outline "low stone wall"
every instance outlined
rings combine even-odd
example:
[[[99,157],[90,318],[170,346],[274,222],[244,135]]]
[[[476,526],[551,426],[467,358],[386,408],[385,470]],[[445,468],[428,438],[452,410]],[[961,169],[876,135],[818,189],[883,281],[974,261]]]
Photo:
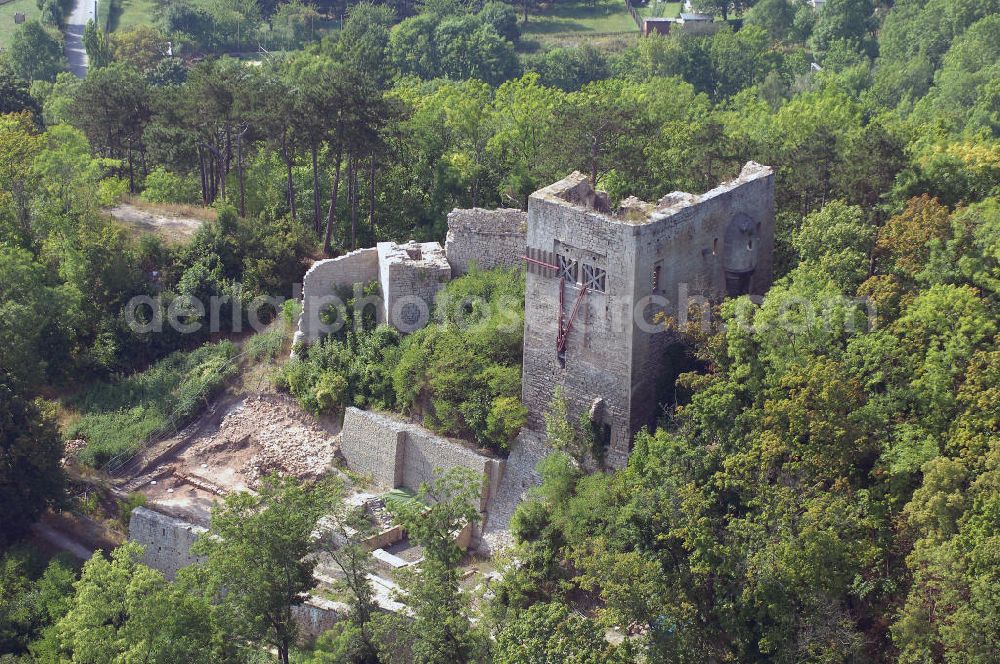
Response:
[[[502,478],[505,462],[479,453],[459,443],[437,435],[421,427],[386,414],[349,407],[345,411],[340,450],[352,471],[371,477],[377,486],[388,489],[402,487],[417,491],[421,484],[432,481],[435,469],[446,470],[456,467],[464,467],[484,475],[480,510],[485,511],[490,497],[495,494]]]
[[[168,580],[173,580],[178,570],[199,561],[197,557],[190,554],[190,549],[199,535],[205,532],[204,528],[144,507],[139,507],[132,510],[129,525],[129,539],[139,543],[145,547],[142,563],[163,573]]]
[[[129,539],[143,545],[145,550],[141,563],[161,572],[169,580],[174,580],[179,569],[198,562],[199,558],[190,554],[190,548],[199,535],[206,532],[204,528],[144,507],[138,507],[132,511],[129,524]],[[310,596],[304,603],[293,607],[292,614],[300,629],[300,636],[305,640],[313,640],[349,613],[349,605]]]
[[[468,273],[470,264],[474,263],[482,270],[523,266],[522,256],[525,252],[527,227],[527,212],[517,209],[503,209],[491,210],[473,208],[469,209],[455,209],[448,216],[448,230],[446,244],[447,258],[455,277]]]
[[[351,469],[355,472],[371,478],[376,486],[384,488],[394,488],[403,485],[403,462],[406,439],[406,425],[390,417],[371,411],[365,411],[349,406],[345,411],[340,441],[340,450]]]
[[[364,285],[379,280],[378,252],[376,248],[367,248],[358,250],[336,258],[318,261],[312,265],[305,275],[303,281],[303,308],[295,341],[313,342],[324,332],[320,316],[324,309],[330,305],[333,297],[341,289],[350,289],[356,284]]]
[[[299,640],[307,642],[314,640],[341,620],[349,616],[350,608],[347,604],[336,602],[313,596],[308,599],[303,604],[292,606],[292,616],[299,628]]]

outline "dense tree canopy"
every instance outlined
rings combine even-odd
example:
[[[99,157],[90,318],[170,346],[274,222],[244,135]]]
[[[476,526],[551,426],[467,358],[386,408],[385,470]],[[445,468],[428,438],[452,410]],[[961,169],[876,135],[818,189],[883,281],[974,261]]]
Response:
[[[689,353],[657,429],[638,434],[627,469],[591,474],[591,439],[554,399],[545,431],[554,449],[512,521],[513,551],[496,559],[502,574],[473,598],[462,586],[452,531],[475,519],[480,478],[445,477],[399,513],[427,560],[402,583],[412,619],[383,618],[375,612],[355,513],[292,481],[271,479],[258,494],[231,495],[217,512],[206,565],[172,584],[140,564],[135,546],[89,561],[72,591],[68,568],[30,569],[12,553],[0,571],[0,648],[41,661],[244,661],[272,648],[291,660],[291,608],[312,588],[313,554],[332,540],[312,536],[324,511],[335,521],[349,617],[305,657],[315,662],[480,661],[987,662],[998,650],[1000,439],[1000,8],[995,0],[829,0],[819,9],[800,2],[708,3],[713,13],[741,16],[710,35],[677,34],[629,40],[544,35],[534,17],[519,27],[510,6],[496,3],[257,3],[199,0],[167,3],[154,26],[85,36],[93,67],[83,81],[62,72],[62,46],[49,27],[28,21],[0,58],[0,480],[4,538],[12,539],[62,496],[61,441],[44,396],[58,395],[237,331],[245,321],[233,301],[290,294],[310,261],[387,240],[444,240],[447,213],[455,207],[524,207],[531,192],[579,169],[617,203],[631,195],[654,201],[671,191],[705,192],[752,160],[775,168],[775,283],[763,299],[723,301],[713,330],[678,330]],[[430,326],[406,337],[371,320],[332,335],[277,371],[277,382],[315,414],[337,414],[346,404],[390,410],[505,454],[526,418],[520,395],[523,282],[507,272],[474,273],[446,287]],[[207,220],[190,239],[175,243],[128,229],[101,212],[128,193],[159,205],[196,205]],[[148,315],[199,298],[227,298],[219,330],[149,332],[129,325],[127,302],[135,295],[155,301]],[[337,29],[314,30],[315,13],[336,16]],[[185,322],[208,323],[207,314],[185,309]],[[527,0],[518,13],[555,11]]]

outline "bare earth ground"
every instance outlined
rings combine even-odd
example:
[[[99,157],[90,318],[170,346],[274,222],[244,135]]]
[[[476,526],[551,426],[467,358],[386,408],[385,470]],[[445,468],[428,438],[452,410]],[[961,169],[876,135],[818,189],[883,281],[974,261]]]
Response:
[[[124,202],[106,211],[115,219],[133,227],[138,231],[155,233],[167,239],[178,241],[186,240],[193,236],[210,215],[210,211],[188,206],[160,206],[135,202]]]
[[[304,479],[314,479],[331,471],[336,452],[334,424],[319,422],[303,411],[292,398],[272,392],[222,400],[198,422],[176,436],[149,449],[133,478],[122,488],[144,494],[151,504],[199,523],[206,523],[212,503],[227,492],[257,488],[261,477],[274,471]]]

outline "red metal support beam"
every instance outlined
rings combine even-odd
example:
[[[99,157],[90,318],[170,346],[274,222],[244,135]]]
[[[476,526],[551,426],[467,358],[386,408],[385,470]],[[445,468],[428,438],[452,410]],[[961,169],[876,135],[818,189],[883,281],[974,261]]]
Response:
[[[557,340],[557,353],[562,354],[565,350],[569,335],[572,330],[573,326],[581,305],[588,291],[588,287],[583,285],[575,301],[569,318],[564,327],[563,322],[563,283],[560,283],[560,305],[559,328],[559,334]]]

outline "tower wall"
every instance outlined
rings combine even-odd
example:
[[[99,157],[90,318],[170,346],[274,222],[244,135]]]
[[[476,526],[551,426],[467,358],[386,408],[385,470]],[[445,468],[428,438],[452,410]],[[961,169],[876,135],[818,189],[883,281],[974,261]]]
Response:
[[[544,414],[549,408],[556,385],[562,385],[573,422],[597,403],[601,421],[609,426],[613,445],[628,444],[631,393],[631,335],[626,333],[633,297],[636,254],[632,227],[614,221],[589,205],[586,177],[577,173],[534,194],[529,199],[528,247],[551,253],[554,261],[560,256],[577,261],[578,270],[587,265],[606,270],[605,293],[589,292],[585,297],[567,340],[565,356],[561,362],[556,349],[559,314],[560,277],[531,269],[527,270],[523,375],[523,400],[529,412],[528,427],[537,430],[544,430]],[[568,319],[579,293],[576,285],[567,283],[564,292],[564,315]],[[569,203],[564,197],[578,198]]]
[[[627,459],[633,435],[644,426],[654,427],[660,414],[657,384],[666,369],[666,346],[677,338],[668,323],[686,315],[690,303],[708,306],[730,295],[764,293],[770,285],[774,236],[773,175],[771,169],[748,162],[739,177],[699,196],[675,191],[654,204],[629,199],[614,214],[608,209],[606,196],[591,189],[585,177],[577,173],[530,196],[527,246],[555,265],[576,260],[578,283],[592,282],[594,270],[604,270],[604,293],[591,290],[584,296],[561,358],[556,347],[560,311],[558,271],[535,267],[527,272],[523,382],[523,400],[529,411],[528,427],[541,432],[556,386],[562,386],[574,424],[582,413],[589,414],[598,434],[607,437],[607,462],[621,467]],[[564,287],[563,316],[569,319],[579,290],[578,285]]]

